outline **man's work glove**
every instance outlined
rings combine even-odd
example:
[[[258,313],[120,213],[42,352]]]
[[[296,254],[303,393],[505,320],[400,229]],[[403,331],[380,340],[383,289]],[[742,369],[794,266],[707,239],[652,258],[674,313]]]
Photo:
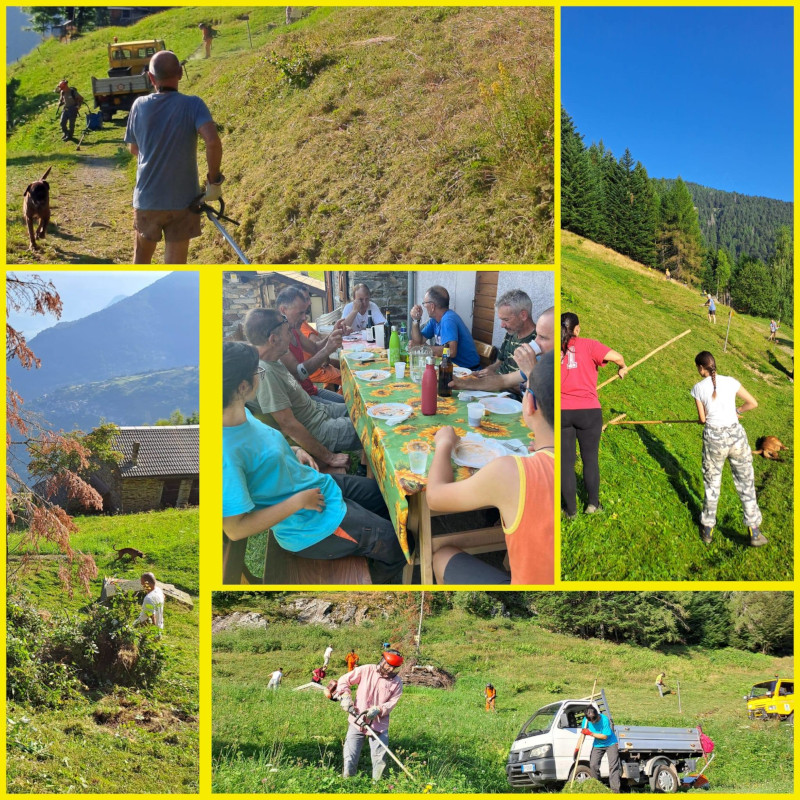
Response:
[[[371,706],[366,713],[366,719],[370,721],[374,719],[380,715],[380,708],[377,706]]]
[[[203,198],[203,202],[207,203],[216,201],[220,199],[222,195],[221,187],[224,177],[220,174],[218,182],[213,183],[209,180],[206,181],[205,192]]]
[[[354,704],[351,697],[348,692],[341,700],[340,703],[342,709],[347,713],[349,713]]]
[[[583,729],[582,732],[584,736],[590,737],[594,738],[594,733],[588,729]]]

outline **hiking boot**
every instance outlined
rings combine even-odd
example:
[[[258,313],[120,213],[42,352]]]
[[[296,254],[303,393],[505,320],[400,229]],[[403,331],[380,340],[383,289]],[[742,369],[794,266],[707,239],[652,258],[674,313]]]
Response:
[[[604,510],[601,504],[596,505],[592,504],[588,504],[585,510],[585,514],[593,514],[601,512]]]
[[[755,526],[748,528],[750,535],[750,545],[754,547],[759,547],[767,544],[769,542],[761,532],[759,527]]]
[[[713,526],[701,525],[700,530],[700,536],[703,543],[708,545],[712,542],[712,538]]]

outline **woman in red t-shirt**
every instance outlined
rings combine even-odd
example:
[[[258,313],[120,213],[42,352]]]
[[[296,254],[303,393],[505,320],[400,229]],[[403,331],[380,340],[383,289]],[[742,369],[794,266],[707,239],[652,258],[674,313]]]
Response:
[[[569,312],[561,314],[561,487],[562,501],[567,518],[577,514],[575,459],[576,438],[579,446],[583,465],[583,477],[588,495],[587,514],[601,510],[599,495],[599,445],[602,428],[602,412],[597,393],[598,368],[608,362],[618,364],[618,377],[624,378],[628,370],[622,355],[595,340],[579,338],[580,324],[576,314]]]

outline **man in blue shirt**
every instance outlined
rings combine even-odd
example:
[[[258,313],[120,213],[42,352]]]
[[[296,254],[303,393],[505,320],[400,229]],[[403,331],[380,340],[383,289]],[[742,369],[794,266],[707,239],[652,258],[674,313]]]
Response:
[[[153,56],[149,65],[149,79],[157,91],[135,100],[130,112],[124,139],[133,155],[137,157],[137,173],[133,199],[135,236],[134,264],[150,264],[157,244],[164,235],[166,265],[187,263],[189,240],[200,235],[200,215],[191,211],[189,207],[202,191],[198,174],[197,157],[197,135],[205,141],[208,170],[205,183],[204,202],[211,202],[220,199],[223,177],[221,173],[222,145],[214,122],[203,100],[198,97],[180,94],[177,87],[184,73],[176,55],[170,51],[160,51]]]
[[[411,337],[412,345],[422,345],[426,339],[434,339],[433,351],[435,356],[441,356],[444,348],[449,348],[450,359],[456,365],[473,370],[480,366],[480,358],[475,347],[472,335],[459,315],[449,308],[449,293],[444,287],[436,285],[429,288],[425,294],[422,305],[417,304],[411,310],[410,314],[412,322]],[[424,306],[430,318],[425,326],[421,327],[420,322]]]
[[[604,754],[608,756],[609,783],[613,793],[620,793],[621,766],[619,757],[618,740],[609,719],[604,715],[600,714],[594,706],[590,706],[586,709],[584,723],[580,733],[586,736],[590,736],[594,738],[593,746],[590,759],[590,769],[592,778],[600,780],[600,764]]]

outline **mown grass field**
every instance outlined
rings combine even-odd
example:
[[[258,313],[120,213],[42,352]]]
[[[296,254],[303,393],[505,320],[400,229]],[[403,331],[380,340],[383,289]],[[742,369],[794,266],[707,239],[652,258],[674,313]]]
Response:
[[[695,354],[706,349],[715,355],[719,374],[735,376],[758,401],[759,407],[741,417],[753,450],[759,436],[776,435],[786,446],[779,463],[754,456],[755,482],[768,546],[751,549],[728,466],[725,470],[713,544],[706,546],[699,539],[699,518],[704,495],[701,470],[702,426],[686,424],[608,427],[600,444],[601,501],[606,511],[589,517],[581,512],[587,501],[582,485],[580,456],[577,461],[579,514],[572,521],[562,517],[562,579],[569,580],[790,580],[793,576],[793,387],[788,375],[793,369],[793,329],[789,320],[782,321],[777,343],[767,342],[769,320],[733,314],[726,354],[723,350],[730,308],[717,304],[717,325],[709,324],[700,291],[664,279],[662,273],[647,269],[603,247],[564,232],[562,242],[562,310],[579,314],[582,337],[597,339],[624,355],[628,365],[689,328],[687,335],[599,392],[605,422],[625,412],[629,420],[697,419],[696,404],[688,392],[699,379],[694,363]],[[600,369],[599,383],[617,373],[613,365]]]
[[[122,144],[126,114],[87,138],[81,150],[60,140],[53,89],[58,77],[66,74],[87,100],[91,100],[91,77],[107,75],[106,43],[116,34],[121,40],[160,38],[182,59],[189,57],[182,92],[202,96],[211,110],[223,140],[226,212],[242,225],[228,228],[253,263],[553,263],[553,12],[546,8],[319,8],[291,26],[284,26],[284,7],[248,9],[249,24],[237,18],[244,9],[230,6],[170,9],[127,28],[110,28],[87,34],[66,46],[50,40],[8,69],[8,78],[19,78],[20,120],[7,142],[7,262],[129,263],[132,256],[131,200],[136,163]],[[21,221],[22,192],[51,165],[53,222],[40,254],[30,253]],[[189,256],[194,263],[232,263],[236,258],[214,227],[208,222]],[[201,59],[198,20],[211,20],[218,33],[210,60]],[[289,73],[303,72],[310,80],[290,85],[281,69],[270,61],[274,51]]]
[[[78,616],[87,604],[98,599],[104,575],[133,579],[151,570],[161,582],[170,583],[192,595],[196,605],[191,611],[168,599],[165,608],[165,633],[170,659],[152,692],[119,687],[90,691],[82,700],[65,702],[59,709],[36,709],[9,699],[7,706],[7,789],[9,793],[197,793],[199,778],[198,609],[199,511],[174,509],[144,514],[75,518],[80,531],[72,538],[73,546],[95,557],[100,575],[92,582],[90,598],[78,593],[70,599],[57,581],[58,560],[44,558],[19,573],[19,562],[13,560],[16,537],[11,538],[12,559],[8,565],[12,583],[26,587],[38,608],[56,618],[60,615]],[[113,547],[135,546],[147,555],[131,567],[126,561],[113,563]],[[42,547],[42,553],[56,552]]]
[[[785,724],[748,722],[743,696],[754,682],[777,673],[788,675],[793,671],[793,658],[775,658],[728,649],[714,651],[675,647],[664,652],[546,633],[528,621],[476,618],[458,609],[424,619],[421,661],[445,668],[458,678],[452,691],[407,686],[391,717],[390,746],[416,778],[413,782],[391,764],[379,788],[380,793],[420,793],[430,784],[430,793],[509,793],[504,769],[510,744],[525,721],[538,708],[559,698],[587,696],[596,678],[606,692],[616,723],[676,726],[701,725],[716,743],[718,757],[708,770],[711,792],[792,792],[793,780],[793,727]],[[329,641],[334,648],[330,676],[338,677],[345,672],[344,655],[354,646],[364,663],[377,662],[382,641],[388,636],[393,643],[417,628],[413,621],[375,613],[373,622],[334,628],[275,620],[266,630],[238,629],[213,636],[213,791],[228,793],[374,793],[367,752],[362,753],[359,776],[346,780],[340,776],[346,722],[341,708],[313,691],[290,691],[308,680]],[[680,679],[682,714],[678,710],[677,694],[660,699],[653,684],[657,673],[664,669],[671,687]],[[490,681],[498,688],[497,715],[484,712],[483,688]],[[278,667],[285,669],[284,685],[277,693],[265,690],[269,674]],[[238,603],[224,610],[263,610],[264,600]],[[314,594],[342,603],[342,596]],[[346,599],[360,605],[362,596]]]

